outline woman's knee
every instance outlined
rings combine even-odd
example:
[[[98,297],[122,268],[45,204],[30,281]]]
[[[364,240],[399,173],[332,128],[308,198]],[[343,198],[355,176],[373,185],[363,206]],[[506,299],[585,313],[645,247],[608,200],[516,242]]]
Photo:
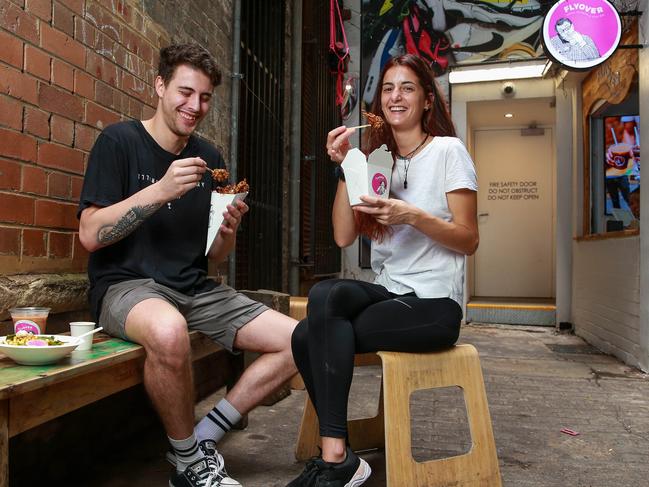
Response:
[[[307,319],[302,319],[296,326],[292,334],[291,339],[291,348],[293,352],[293,355],[300,354],[307,350],[308,344],[308,323]]]

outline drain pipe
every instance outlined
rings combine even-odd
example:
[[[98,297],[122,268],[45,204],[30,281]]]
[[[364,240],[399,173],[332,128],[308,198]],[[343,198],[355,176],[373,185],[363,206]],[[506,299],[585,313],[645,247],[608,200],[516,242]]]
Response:
[[[300,287],[299,247],[300,243],[300,177],[301,155],[301,106],[302,80],[302,30],[303,0],[295,0],[293,3],[292,24],[291,69],[291,93],[295,94],[291,101],[290,126],[290,141],[289,194],[289,293],[294,296],[299,295]]]
[[[240,55],[241,49],[240,45],[241,27],[241,0],[234,0],[233,4],[232,63],[231,86],[231,117],[230,140],[230,173],[231,181],[237,181],[238,151],[239,123],[239,100],[240,84],[242,77],[240,70]],[[236,249],[233,249],[229,256],[228,263],[228,282],[231,287],[235,288],[236,264]]]

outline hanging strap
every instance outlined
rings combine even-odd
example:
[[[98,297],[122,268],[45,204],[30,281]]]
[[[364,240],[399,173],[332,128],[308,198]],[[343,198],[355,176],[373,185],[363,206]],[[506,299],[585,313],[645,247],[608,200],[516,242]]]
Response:
[[[342,105],[344,100],[343,85],[343,78],[345,70],[345,60],[349,55],[349,47],[343,23],[340,7],[338,0],[330,0],[330,41],[329,48],[335,55],[338,59],[336,87],[336,105]],[[343,43],[337,42],[337,27],[339,26],[342,35]],[[337,48],[342,43],[342,49]]]

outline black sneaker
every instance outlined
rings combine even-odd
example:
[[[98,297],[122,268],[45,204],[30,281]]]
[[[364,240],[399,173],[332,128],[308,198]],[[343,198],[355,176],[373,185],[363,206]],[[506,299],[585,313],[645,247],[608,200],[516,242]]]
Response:
[[[300,476],[287,485],[287,487],[357,487],[361,485],[368,479],[371,474],[371,469],[365,460],[361,459],[347,446],[347,455],[345,461],[339,464],[334,464],[326,462],[319,458],[310,461]]]
[[[288,487],[306,487],[314,485],[315,479],[321,468],[326,468],[326,462],[320,457],[314,457],[308,461],[305,468],[301,474],[295,479],[285,486]]]
[[[174,472],[169,481],[169,487],[217,487],[221,486],[221,477],[217,471],[213,460],[209,457],[204,457],[189,465],[183,472]]]
[[[199,448],[204,455],[211,460],[211,465],[214,470],[214,472],[219,478],[220,483],[212,484],[213,485],[221,487],[242,487],[240,483],[230,477],[225,469],[224,460],[221,454],[219,454],[216,448],[216,443],[212,440],[208,439],[199,442],[198,444]],[[169,450],[166,454],[166,459],[175,467],[177,463],[177,460],[173,450]]]

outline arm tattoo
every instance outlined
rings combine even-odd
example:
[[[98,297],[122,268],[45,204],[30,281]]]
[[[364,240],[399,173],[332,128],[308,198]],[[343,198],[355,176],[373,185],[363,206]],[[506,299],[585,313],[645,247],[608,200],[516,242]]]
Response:
[[[116,242],[124,238],[134,231],[143,221],[154,213],[158,209],[163,205],[160,204],[152,204],[141,206],[134,206],[129,210],[113,225],[105,225],[98,230],[97,239],[100,244],[108,245]]]

